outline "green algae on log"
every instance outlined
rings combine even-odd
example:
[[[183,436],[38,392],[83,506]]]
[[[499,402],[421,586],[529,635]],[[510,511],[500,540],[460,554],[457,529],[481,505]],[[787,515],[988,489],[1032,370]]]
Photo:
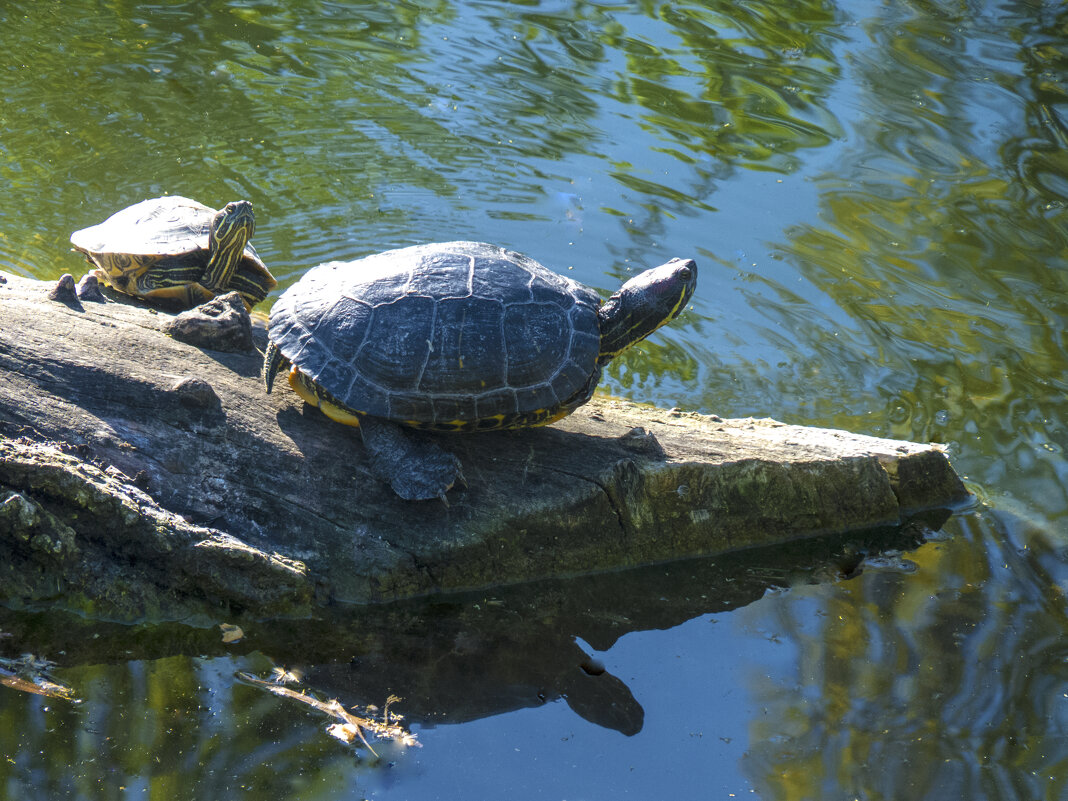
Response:
[[[11,604],[52,602],[121,619],[171,618],[223,608],[289,616],[332,601],[364,603],[630,567],[902,522],[915,512],[958,505],[969,496],[940,446],[894,441],[762,420],[731,420],[598,398],[550,428],[440,437],[464,462],[468,487],[450,492],[450,504],[402,501],[369,474],[357,432],[333,423],[286,391],[265,396],[259,378],[261,353],[200,349],[165,335],[173,316],[112,295],[108,303],[49,300],[49,284],[8,275],[0,287],[0,506],[0,547],[9,553],[0,602]],[[266,340],[261,326],[253,335],[260,349]]]

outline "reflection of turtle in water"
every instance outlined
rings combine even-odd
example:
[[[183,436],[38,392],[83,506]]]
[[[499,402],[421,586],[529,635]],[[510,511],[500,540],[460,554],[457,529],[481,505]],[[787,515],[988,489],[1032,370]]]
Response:
[[[98,268],[92,274],[119,291],[171,306],[189,308],[228,291],[238,291],[249,309],[264,298],[277,283],[249,242],[254,230],[254,217],[251,203],[243,200],[229,203],[218,211],[184,197],[168,196],[141,202],[116,213],[102,223],[73,233],[70,242]]]
[[[338,422],[359,426],[375,472],[407,500],[442,497],[460,475],[458,459],[433,445],[412,442],[394,424],[439,431],[480,431],[543,425],[562,418],[590,399],[607,361],[678,315],[694,292],[698,270],[694,261],[676,259],[634,277],[603,305],[594,291],[551,271],[530,258],[488,244],[455,242],[403,248],[351,262],[332,262],[315,267],[279,298],[271,313],[263,376],[269,393],[276,373],[288,364],[290,385],[304,400]]]

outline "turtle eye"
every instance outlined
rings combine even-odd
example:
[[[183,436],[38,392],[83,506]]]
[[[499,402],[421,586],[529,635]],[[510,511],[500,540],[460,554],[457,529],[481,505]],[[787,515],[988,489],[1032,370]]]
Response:
[[[692,277],[692,270],[688,267],[682,267],[677,274],[680,280],[685,281],[683,282],[689,281]]]

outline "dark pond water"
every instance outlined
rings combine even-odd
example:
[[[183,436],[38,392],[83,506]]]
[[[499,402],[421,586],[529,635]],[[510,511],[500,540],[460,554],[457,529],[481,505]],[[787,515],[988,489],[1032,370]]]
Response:
[[[1068,332],[1068,8],[1060,1],[919,0],[361,3],[269,0],[145,3],[116,0],[4,0],[0,15],[0,269],[48,279],[83,267],[68,249],[68,234],[136,201],[168,192],[216,205],[244,196],[259,214],[255,244],[285,288],[315,263],[433,239],[478,238],[513,247],[600,289],[612,289],[632,270],[692,254],[703,270],[691,310],[610,368],[604,391],[726,416],[757,416],[945,444],[978,500],[926,542],[842,582],[828,568],[851,546],[679,566],[307,622],[248,628],[244,641],[225,646],[216,630],[179,626],[128,629],[2,612],[0,653],[11,658],[31,648],[58,663],[51,676],[75,689],[77,704],[0,688],[0,797],[14,799],[222,798],[545,799],[1060,799],[1068,797],[1068,492]],[[392,693],[422,748],[376,743],[380,759],[326,735],[324,715],[235,678],[239,670],[267,678],[275,667],[302,667],[307,685],[351,705],[383,705]]]

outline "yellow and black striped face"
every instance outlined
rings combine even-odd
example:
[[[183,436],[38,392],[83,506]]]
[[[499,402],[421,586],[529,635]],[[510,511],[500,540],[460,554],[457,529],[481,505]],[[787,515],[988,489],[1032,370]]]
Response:
[[[603,305],[599,312],[601,328],[601,345],[598,363],[603,365],[627,347],[643,339],[678,316],[692,297],[697,281],[697,265],[693,259],[674,259],[664,265],[645,271],[629,281]]]
[[[216,214],[209,232],[209,260],[200,279],[200,283],[210,291],[219,294],[228,290],[232,279],[243,256],[245,249],[255,230],[255,222],[252,204],[243,200],[227,203],[225,207]]]
[[[241,250],[253,236],[255,229],[255,219],[252,204],[248,201],[242,200],[228,203],[217,215],[210,236],[214,240],[212,244],[222,247],[232,247],[236,242],[241,241]]]

